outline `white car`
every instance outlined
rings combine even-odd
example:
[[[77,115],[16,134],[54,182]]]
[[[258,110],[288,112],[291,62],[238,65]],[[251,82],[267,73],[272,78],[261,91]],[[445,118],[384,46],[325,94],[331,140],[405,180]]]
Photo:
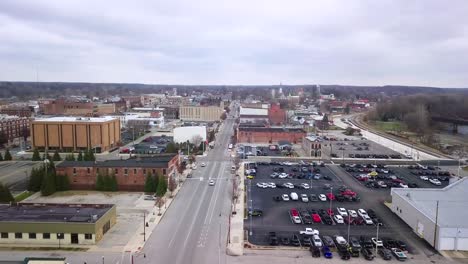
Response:
[[[318,196],[319,200],[324,202],[328,200],[327,199],[325,195],[323,194],[319,194]]]
[[[201,167],[205,167],[207,165],[205,163],[201,163]]]
[[[408,188],[408,185],[403,183],[399,183],[399,186],[402,188]]]
[[[293,223],[297,224],[301,224],[302,222],[299,216],[293,216],[292,219]]]
[[[322,247],[323,245],[322,241],[318,235],[314,235],[312,238],[312,243],[313,241],[314,246],[318,247]]]
[[[390,173],[389,172],[389,170],[387,169],[382,169],[381,171],[386,174]]]
[[[342,236],[335,236],[335,240],[338,245],[347,245],[347,243],[346,239]]]
[[[366,215],[362,216],[362,217],[364,221],[367,225],[372,225],[373,223],[373,222],[369,216],[367,215]]]
[[[276,172],[273,172],[270,176],[270,178],[276,178],[280,175]]]
[[[354,218],[358,216],[356,211],[354,210],[348,210],[348,214],[352,217]]]
[[[358,209],[358,215],[362,217],[367,216],[368,216],[367,212],[363,209]]]
[[[282,196],[282,200],[285,201],[289,201],[290,199],[289,195],[287,194],[283,194]]]
[[[306,194],[301,194],[301,198],[302,202],[307,202],[305,203],[309,202],[308,195]]]
[[[278,178],[283,179],[287,178],[288,176],[288,174],[283,172],[284,173],[279,174],[278,177]]]
[[[209,180],[209,184],[210,186],[214,186],[215,185],[215,181],[213,180]]]
[[[344,220],[342,216],[337,214],[338,215],[334,215],[334,219],[337,224],[344,224]]]
[[[420,176],[420,179],[425,181],[429,181],[429,177],[427,176]]]
[[[434,179],[433,178],[429,179],[429,182],[435,185],[440,186],[442,184],[438,179]]]
[[[374,247],[383,247],[383,241],[374,237],[372,237],[371,240],[374,245]]]
[[[300,198],[299,197],[297,193],[293,192],[290,193],[291,200],[296,201]]]
[[[348,217],[348,214],[345,208],[339,208],[338,206],[337,210],[339,215],[341,215],[343,217]]]
[[[196,165],[192,165],[192,170],[196,170],[197,168],[197,166]]]
[[[307,228],[304,230],[299,231],[299,234],[304,235],[319,235],[319,231],[315,229],[309,228]]]
[[[294,185],[293,184],[288,182],[289,183],[284,183],[283,186],[285,186],[287,188],[293,189],[294,187]]]
[[[256,184],[258,186],[256,187],[263,188],[268,188],[268,185],[265,183],[261,182]]]
[[[301,188],[306,189],[310,189],[310,188],[309,184],[305,183],[301,183],[300,186]]]
[[[267,182],[267,186],[270,188],[276,188],[276,184],[272,182],[268,183]]]

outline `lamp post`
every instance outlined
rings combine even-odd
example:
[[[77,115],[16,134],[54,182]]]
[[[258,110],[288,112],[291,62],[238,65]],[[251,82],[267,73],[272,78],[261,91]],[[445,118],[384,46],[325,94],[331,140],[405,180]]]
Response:
[[[143,226],[144,228],[143,232],[144,240],[145,243],[146,239],[146,212],[144,212],[143,216],[144,224],[143,222],[144,226]]]
[[[330,213],[329,214],[331,218],[332,206],[332,199],[331,198],[333,194],[332,192],[333,188],[331,185],[330,190],[330,196],[329,194],[330,199],[329,197],[330,203]]]
[[[106,263],[105,262],[105,258],[106,257],[102,256],[102,264]]]
[[[251,192],[251,179],[249,179],[249,191],[248,191],[250,198],[250,208],[251,206],[250,210],[253,210],[253,202]],[[250,225],[249,236],[252,236],[252,219],[253,221],[252,217],[253,217],[251,213],[250,218]]]
[[[347,240],[349,244],[350,236],[350,221],[351,217],[349,213],[349,210],[348,213],[348,227]]]
[[[377,255],[377,248],[378,250],[377,243],[379,235],[379,228],[380,224],[377,223],[376,239],[375,251],[375,255]]]
[[[43,177],[47,177],[48,169],[48,165],[50,162],[46,157],[43,162],[44,162],[45,176]]]

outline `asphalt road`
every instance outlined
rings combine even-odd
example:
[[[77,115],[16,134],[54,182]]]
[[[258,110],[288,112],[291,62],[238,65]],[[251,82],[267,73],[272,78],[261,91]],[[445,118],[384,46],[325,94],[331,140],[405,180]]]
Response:
[[[140,263],[152,263],[156,261],[160,263],[224,263],[225,255],[226,236],[228,227],[228,218],[230,211],[230,200],[232,187],[230,179],[231,160],[227,148],[233,129],[234,119],[229,119],[224,122],[222,130],[218,134],[215,147],[209,151],[206,157],[197,160],[198,169],[193,172],[193,177],[187,180],[162,220],[153,232],[142,251],[146,253],[146,258]],[[209,179],[215,179],[215,186],[208,185]],[[202,162],[206,163],[206,167],[199,166]]]

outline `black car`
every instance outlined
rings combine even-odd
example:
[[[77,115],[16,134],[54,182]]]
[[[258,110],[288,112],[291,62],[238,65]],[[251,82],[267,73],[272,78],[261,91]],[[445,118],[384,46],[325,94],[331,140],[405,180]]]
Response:
[[[339,255],[342,260],[349,260],[351,257],[351,255],[348,250],[346,246],[337,246],[337,250]]]
[[[311,237],[307,236],[306,235],[303,239],[303,244],[301,245],[306,246],[310,247],[312,244]]]
[[[335,196],[335,200],[338,202],[342,202],[346,200],[345,199],[343,195],[339,194]]]
[[[280,201],[283,199],[279,196],[274,196],[273,199],[275,201]],[[277,187],[280,186],[279,184]]]
[[[373,244],[371,239],[370,237],[362,236],[360,238],[360,243],[361,247],[371,249],[373,248]]]
[[[325,174],[322,178],[326,180],[331,181],[332,180],[331,177],[330,177],[326,175]]]
[[[321,256],[320,249],[320,248],[313,245],[311,246],[310,246],[309,250],[311,253],[312,257],[317,258],[319,258]]]
[[[378,253],[384,260],[391,260],[392,258],[392,253],[389,249],[383,248],[379,248]]]
[[[300,242],[298,235],[294,234],[291,239],[290,242],[291,240],[291,245],[295,246],[299,246],[301,245]]]
[[[277,235],[276,237],[276,232],[269,232],[269,244],[273,246],[277,245],[279,244],[278,239]]]
[[[249,210],[248,213],[248,215],[253,216],[261,216],[263,215],[263,211],[259,209],[252,209],[254,210]]]
[[[408,186],[410,188],[418,188],[419,187],[418,184],[414,183],[409,183]]]
[[[403,251],[407,251],[408,250],[407,246],[403,241],[397,240],[396,241],[396,247]]]
[[[368,209],[367,211],[367,215],[368,214],[370,218],[376,218],[377,216],[374,210],[372,209]]]
[[[333,225],[333,221],[330,216],[326,215],[322,217],[322,221],[326,224],[329,225]]]
[[[312,224],[313,220],[312,222],[312,218],[311,216],[307,214],[308,215],[303,215],[302,218],[303,223],[306,224]]]
[[[281,244],[286,246],[289,245],[290,245],[290,239],[287,237],[282,237],[281,240]]]
[[[350,237],[349,241],[348,242],[350,247],[354,248],[352,249],[357,249],[359,251],[361,248],[360,242],[359,242],[358,238],[354,237]]]
[[[371,249],[367,248],[362,248],[361,252],[365,259],[368,260],[373,260],[375,256],[373,254]]]

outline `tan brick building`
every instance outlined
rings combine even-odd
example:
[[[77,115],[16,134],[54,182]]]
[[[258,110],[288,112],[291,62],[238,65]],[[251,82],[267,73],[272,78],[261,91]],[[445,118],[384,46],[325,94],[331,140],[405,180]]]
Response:
[[[224,104],[225,103],[221,102],[220,106],[187,106],[189,105],[180,106],[179,113],[179,118],[184,121],[196,121],[211,122],[220,120],[221,115],[224,111]]]
[[[26,117],[22,117],[6,115],[0,115],[0,135],[4,140],[11,141],[15,139],[20,137],[27,136],[29,130],[29,126],[30,120]]]
[[[247,127],[239,126],[237,132],[237,143],[277,143],[280,141],[287,141],[294,144],[301,143],[303,139],[306,135],[306,132],[301,128],[293,128],[271,127]]]
[[[83,117],[55,117],[51,118],[33,120],[31,123],[31,133],[32,147],[41,150],[57,150],[65,152],[69,152],[90,149],[95,149],[97,153],[107,151],[119,146],[121,140],[120,121],[119,119],[108,117],[95,118]]]
[[[119,191],[144,191],[146,176],[150,174],[155,177],[157,175],[168,177],[174,175],[177,170],[179,156],[173,153],[171,154],[162,154],[151,157],[145,157],[133,158],[125,160],[112,160],[93,162],[95,161],[64,161],[56,165],[57,175],[63,176],[68,175],[71,189],[86,190],[95,189],[98,174],[111,176],[112,175],[116,176]]]

